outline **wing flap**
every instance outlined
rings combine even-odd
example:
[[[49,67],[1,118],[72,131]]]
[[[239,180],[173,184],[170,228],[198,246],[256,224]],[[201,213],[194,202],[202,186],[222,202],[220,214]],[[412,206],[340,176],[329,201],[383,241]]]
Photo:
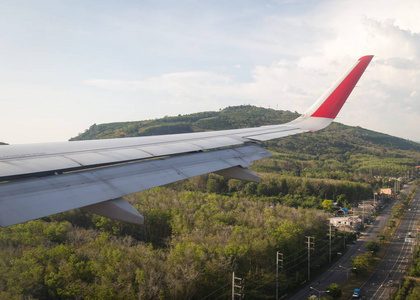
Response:
[[[125,148],[123,149],[119,149],[103,151],[91,152],[93,151],[69,154],[62,156],[76,162],[82,166],[106,164],[113,161],[129,161],[135,159],[141,159],[150,158],[154,156],[140,149],[134,148]]]
[[[242,144],[248,140],[244,138],[219,135],[215,136],[212,131],[208,139],[202,138],[202,132],[191,135],[190,139],[178,141],[174,140],[174,135],[168,136],[160,136],[155,139],[148,137],[143,137],[123,139],[115,139],[110,141],[120,141],[122,145],[130,144],[130,146],[117,148],[113,147],[95,151],[89,147],[83,147],[83,150],[72,152],[58,152],[54,153],[49,151],[35,153],[31,155],[25,155],[19,153],[15,156],[6,155],[0,158],[0,180],[7,180],[14,177],[27,177],[48,172],[60,172],[93,166],[138,160],[169,155],[179,154],[216,148],[220,148]],[[13,148],[19,150],[21,145],[4,145],[0,150],[10,153]],[[78,142],[68,142],[69,145],[88,142],[89,144],[93,141],[82,141]],[[98,140],[93,142],[101,142],[104,140]],[[134,139],[137,143],[132,143]]]
[[[25,174],[30,174],[67,169],[80,168],[81,166],[78,162],[62,156],[55,156],[53,157],[46,157],[30,158],[13,160],[1,161],[0,164],[0,180],[6,180],[10,177],[17,176]]]

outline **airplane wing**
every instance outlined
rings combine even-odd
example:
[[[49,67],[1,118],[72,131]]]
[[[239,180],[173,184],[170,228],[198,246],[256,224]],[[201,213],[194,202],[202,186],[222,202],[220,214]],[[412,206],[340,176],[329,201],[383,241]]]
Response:
[[[272,155],[257,145],[261,142],[309,131],[316,131],[326,127],[333,121],[373,57],[364,55],[350,69],[299,118],[284,124],[250,128],[144,137],[19,145],[8,145],[0,146],[0,226],[4,227],[76,208],[81,208],[114,219],[139,224],[143,224],[143,216],[128,203],[121,198],[126,195],[203,174],[214,172],[223,176],[252,181],[259,181],[259,176],[246,168],[254,161]]]

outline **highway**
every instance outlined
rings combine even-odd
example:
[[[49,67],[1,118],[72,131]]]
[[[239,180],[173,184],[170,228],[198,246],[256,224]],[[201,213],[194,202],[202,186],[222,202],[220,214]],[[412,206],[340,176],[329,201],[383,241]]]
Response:
[[[365,253],[367,251],[365,248],[366,243],[373,240],[376,241],[377,236],[380,231],[385,228],[386,224],[390,218],[392,207],[396,202],[395,200],[389,204],[376,219],[373,225],[369,226],[366,231],[362,233],[356,244],[349,246],[347,251],[341,258],[331,265],[331,267],[323,273],[314,279],[301,290],[289,298],[294,300],[297,299],[307,299],[312,294],[324,296],[327,296],[326,290],[329,285],[333,283],[336,283],[340,285],[348,278],[346,277],[352,273],[350,272],[351,266],[351,259],[361,253]],[[412,185],[408,183],[401,191],[407,194]],[[418,210],[413,207],[412,212]],[[389,276],[387,272],[385,276]],[[375,287],[375,284],[371,285]]]
[[[399,281],[408,263],[412,256],[411,254],[414,246],[414,242],[418,238],[409,238],[408,236],[411,231],[413,237],[416,235],[418,222],[420,215],[420,189],[418,189],[412,202],[411,202],[395,235],[388,251],[378,267],[361,288],[362,294],[367,299],[387,299],[394,288],[398,287]]]

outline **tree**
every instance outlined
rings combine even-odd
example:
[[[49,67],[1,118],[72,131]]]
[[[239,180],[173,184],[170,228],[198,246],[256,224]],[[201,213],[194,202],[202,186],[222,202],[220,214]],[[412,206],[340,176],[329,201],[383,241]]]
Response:
[[[352,265],[353,267],[352,272],[356,274],[356,275],[365,273],[366,272],[367,272],[370,266],[373,259],[373,257],[372,253],[363,253],[356,256],[356,257],[352,259]]]
[[[378,242],[373,241],[369,241],[366,245],[365,248],[375,254],[379,249],[380,246]]]
[[[330,211],[333,205],[333,200],[329,200],[325,199],[322,203],[322,206],[324,210]]]
[[[346,201],[347,203],[347,198],[345,194],[342,194],[338,196],[337,200],[337,204],[342,207],[345,207]]]
[[[338,298],[341,297],[342,293],[341,289],[340,289],[338,284],[334,283],[333,283],[327,287],[327,290],[328,294],[334,298]]]
[[[388,225],[386,226],[392,228],[395,227],[395,221],[393,220],[389,220],[386,225]]]

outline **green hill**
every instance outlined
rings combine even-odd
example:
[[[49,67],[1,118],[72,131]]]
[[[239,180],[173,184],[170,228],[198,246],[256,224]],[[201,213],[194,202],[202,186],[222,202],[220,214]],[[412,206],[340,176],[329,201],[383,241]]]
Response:
[[[168,134],[203,131],[263,126],[284,123],[290,121],[299,116],[299,114],[288,111],[282,111],[257,107],[248,105],[228,107],[218,112],[204,112],[186,115],[180,115],[172,117],[165,117],[160,119],[130,122],[122,122],[93,125],[83,133],[82,133],[70,140],[81,140],[125,137],[144,136],[160,134]],[[348,126],[338,123],[334,123],[326,129],[317,133],[313,137],[312,141],[318,140],[320,136],[324,141],[329,142],[324,148],[332,147],[360,146],[366,149],[370,147],[392,150],[407,150],[420,151],[420,144],[415,142],[403,139],[361,128]],[[312,148],[311,153],[320,149],[307,146],[304,148]],[[300,145],[293,143],[295,146],[290,145],[291,149]],[[308,136],[302,140],[308,141]],[[282,146],[290,144],[286,142]]]
[[[173,117],[165,117],[161,119],[131,122],[109,123],[107,124],[93,125],[83,133],[70,140],[79,140],[126,137],[181,133],[201,131],[229,129],[247,127],[253,127],[273,124],[284,123],[298,117],[297,113],[279,111],[249,106],[243,106],[229,107],[217,112],[205,112]]]
[[[340,179],[349,179],[350,174],[368,174],[380,176],[403,176],[420,161],[420,144],[407,140],[361,128],[348,126],[338,123],[334,123],[325,129],[314,133],[301,134],[264,143],[263,146],[276,154],[274,158],[257,162],[257,167],[262,171],[288,174],[296,172],[296,163],[300,166],[299,175]],[[284,123],[296,118],[299,114],[286,111],[280,111],[247,105],[226,108],[217,112],[205,112],[159,119],[134,122],[125,122],[93,125],[83,133],[70,140],[78,140],[127,137],[191,132],[261,126]]]

